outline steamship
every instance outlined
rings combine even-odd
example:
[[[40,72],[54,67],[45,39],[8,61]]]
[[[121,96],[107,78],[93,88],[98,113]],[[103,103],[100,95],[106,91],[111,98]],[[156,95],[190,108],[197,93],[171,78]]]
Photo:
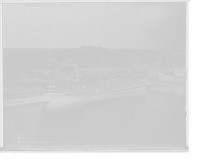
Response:
[[[42,90],[42,91],[44,95],[45,96],[51,100],[58,100],[63,99],[72,100],[77,99],[94,97],[104,95],[126,91],[146,86],[147,76],[147,72],[145,71],[140,71],[135,69],[137,68],[131,68],[129,71],[117,72],[107,75],[102,76],[98,76],[90,78],[83,77],[79,78],[63,78],[62,81],[54,81],[48,84],[43,85]]]

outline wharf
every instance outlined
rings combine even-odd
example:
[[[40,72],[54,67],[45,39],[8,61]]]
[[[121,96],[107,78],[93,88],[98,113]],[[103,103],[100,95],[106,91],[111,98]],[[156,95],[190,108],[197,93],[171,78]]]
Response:
[[[30,103],[41,102],[48,101],[48,98],[44,96],[39,88],[35,88],[37,89],[28,90],[18,91],[11,92],[7,92],[3,93],[3,106],[9,106],[25,104]],[[147,82],[147,86],[148,84],[157,83],[158,81],[158,76],[149,76]]]
[[[3,106],[8,106],[24,104],[28,103],[41,102],[48,101],[48,99],[42,95],[42,93],[40,89],[33,89],[31,90],[17,91],[13,92],[9,92],[3,93]]]

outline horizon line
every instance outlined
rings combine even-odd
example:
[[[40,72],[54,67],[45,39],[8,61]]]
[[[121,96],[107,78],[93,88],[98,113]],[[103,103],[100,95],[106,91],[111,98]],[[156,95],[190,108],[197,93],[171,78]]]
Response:
[[[180,50],[185,51],[185,49],[179,49],[175,48],[177,49],[167,48],[128,48],[130,47],[122,48],[112,48],[100,46],[89,46],[91,45],[85,46],[85,45],[83,46],[76,47],[72,47],[68,48],[70,47],[63,48],[61,47],[47,48],[43,47],[45,48],[37,47],[38,48],[30,47],[26,47],[28,48],[22,47],[2,47],[2,49],[73,49],[88,48],[100,48],[104,49],[119,50],[125,50],[123,49],[128,50]]]

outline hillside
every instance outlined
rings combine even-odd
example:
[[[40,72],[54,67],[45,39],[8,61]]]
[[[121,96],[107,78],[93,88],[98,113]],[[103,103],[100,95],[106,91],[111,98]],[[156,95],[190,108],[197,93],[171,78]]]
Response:
[[[49,68],[61,68],[64,63],[64,66],[73,64],[81,66],[95,67],[114,66],[112,67],[130,66],[136,63],[146,63],[150,64],[158,62],[163,62],[163,64],[171,62],[177,62],[174,60],[180,61],[184,64],[185,58],[184,51],[176,50],[152,49],[112,49],[100,47],[86,46],[81,47],[72,49],[25,49],[3,48],[3,61],[5,70],[23,71],[25,67],[28,71],[36,68],[38,69]]]
[[[10,55],[17,54],[17,55],[21,54],[35,51],[38,52],[47,51],[48,49],[33,48],[3,48],[3,54],[5,55],[9,54]]]

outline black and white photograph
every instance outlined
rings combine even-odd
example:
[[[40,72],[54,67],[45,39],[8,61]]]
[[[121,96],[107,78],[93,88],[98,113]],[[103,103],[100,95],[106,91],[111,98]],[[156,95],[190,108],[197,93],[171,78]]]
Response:
[[[187,58],[188,54],[187,27],[187,1],[171,2],[136,2],[57,2],[35,3],[2,3],[2,54],[1,58],[2,66],[2,92],[3,97],[2,104],[2,146],[1,151],[76,151],[90,152],[129,151],[188,151],[187,100]]]

